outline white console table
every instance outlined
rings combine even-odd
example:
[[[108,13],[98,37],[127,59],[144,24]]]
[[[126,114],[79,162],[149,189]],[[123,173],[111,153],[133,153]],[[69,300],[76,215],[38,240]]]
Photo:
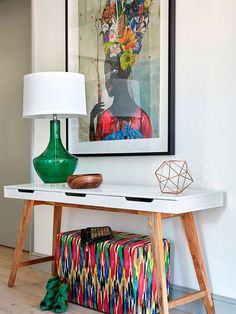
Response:
[[[25,200],[20,222],[15,252],[11,271],[8,284],[9,287],[14,286],[18,268],[24,266],[40,263],[48,261],[53,261],[52,272],[54,276],[56,274],[55,255],[55,249],[56,235],[60,232],[62,208],[65,207],[82,208],[86,209],[144,215],[148,216],[157,280],[158,300],[161,314],[168,314],[169,310],[183,304],[198,300],[203,298],[206,311],[209,314],[215,313],[213,304],[209,288],[201,250],[194,219],[193,212],[223,206],[223,193],[214,191],[198,190],[189,189],[179,195],[161,194],[157,186],[153,187],[143,186],[107,185],[103,185],[96,189],[85,189],[81,190],[71,189],[65,184],[42,184],[40,185],[28,184],[4,186],[4,195],[8,198],[24,199]],[[198,292],[168,302],[167,297],[164,267],[164,251],[162,237],[162,228],[161,219],[180,217],[184,232],[187,239],[195,270],[200,289]],[[53,241],[52,256],[26,261],[21,261],[21,255],[33,207],[42,204],[54,206],[53,235]]]

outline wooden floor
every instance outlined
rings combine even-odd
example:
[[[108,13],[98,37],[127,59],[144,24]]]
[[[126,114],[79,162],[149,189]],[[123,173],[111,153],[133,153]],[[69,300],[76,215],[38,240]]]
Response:
[[[0,246],[0,314],[22,314],[45,313],[45,311],[39,311],[39,304],[45,293],[45,285],[50,275],[39,271],[33,270],[28,267],[21,268],[18,273],[16,283],[13,288],[8,288],[7,285],[10,269],[12,257],[14,250]],[[69,304],[68,314],[98,314],[99,312],[89,310],[79,306],[73,304]],[[185,314],[182,312],[173,310],[170,314]],[[28,254],[24,253],[26,259],[28,258]],[[46,313],[52,313],[47,311]]]

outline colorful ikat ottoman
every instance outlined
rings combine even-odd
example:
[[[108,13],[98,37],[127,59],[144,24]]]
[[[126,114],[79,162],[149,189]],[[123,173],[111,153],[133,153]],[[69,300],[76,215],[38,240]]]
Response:
[[[148,236],[120,232],[114,232],[112,239],[94,244],[82,246],[80,240],[80,230],[67,232],[59,233],[57,237],[57,246],[56,259],[59,276],[67,278],[69,285],[69,301],[93,309],[106,313],[115,314],[154,314],[159,313],[157,301],[156,280],[154,274],[153,260],[151,252],[151,244]],[[163,240],[165,252],[165,266],[167,290],[169,291],[170,273],[169,259],[170,255],[170,248],[167,240]]]

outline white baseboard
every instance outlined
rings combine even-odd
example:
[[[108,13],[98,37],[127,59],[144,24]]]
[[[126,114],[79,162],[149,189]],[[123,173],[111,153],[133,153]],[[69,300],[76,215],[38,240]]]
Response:
[[[37,264],[31,266],[32,268],[32,269],[51,274],[51,262],[52,261],[48,262]],[[33,258],[37,258],[46,257],[47,255],[42,254],[35,252],[31,252],[31,257]]]
[[[236,299],[234,299],[217,295],[213,294],[212,296],[215,308],[215,313],[218,314],[235,314],[236,312]],[[203,302],[204,301],[200,300],[199,301],[193,302],[180,307],[179,308],[179,309],[184,311],[189,312],[192,314],[204,314],[206,313],[204,307]],[[175,299],[183,295],[195,292],[195,290],[187,288],[174,285],[171,285],[171,298]]]

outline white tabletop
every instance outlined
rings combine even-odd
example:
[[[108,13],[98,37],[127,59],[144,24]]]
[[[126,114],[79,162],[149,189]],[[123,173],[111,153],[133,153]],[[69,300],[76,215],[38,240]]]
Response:
[[[72,189],[66,184],[22,184],[18,185],[4,186],[4,196],[9,198],[28,199],[46,201],[62,202],[70,204],[80,204],[96,206],[112,207],[124,209],[130,209],[157,212],[163,212],[176,214],[191,211],[201,210],[223,206],[223,192],[199,189],[194,189],[188,188],[182,193],[177,195],[173,194],[165,194],[161,193],[158,186],[109,185],[103,183],[99,188],[93,189]]]

